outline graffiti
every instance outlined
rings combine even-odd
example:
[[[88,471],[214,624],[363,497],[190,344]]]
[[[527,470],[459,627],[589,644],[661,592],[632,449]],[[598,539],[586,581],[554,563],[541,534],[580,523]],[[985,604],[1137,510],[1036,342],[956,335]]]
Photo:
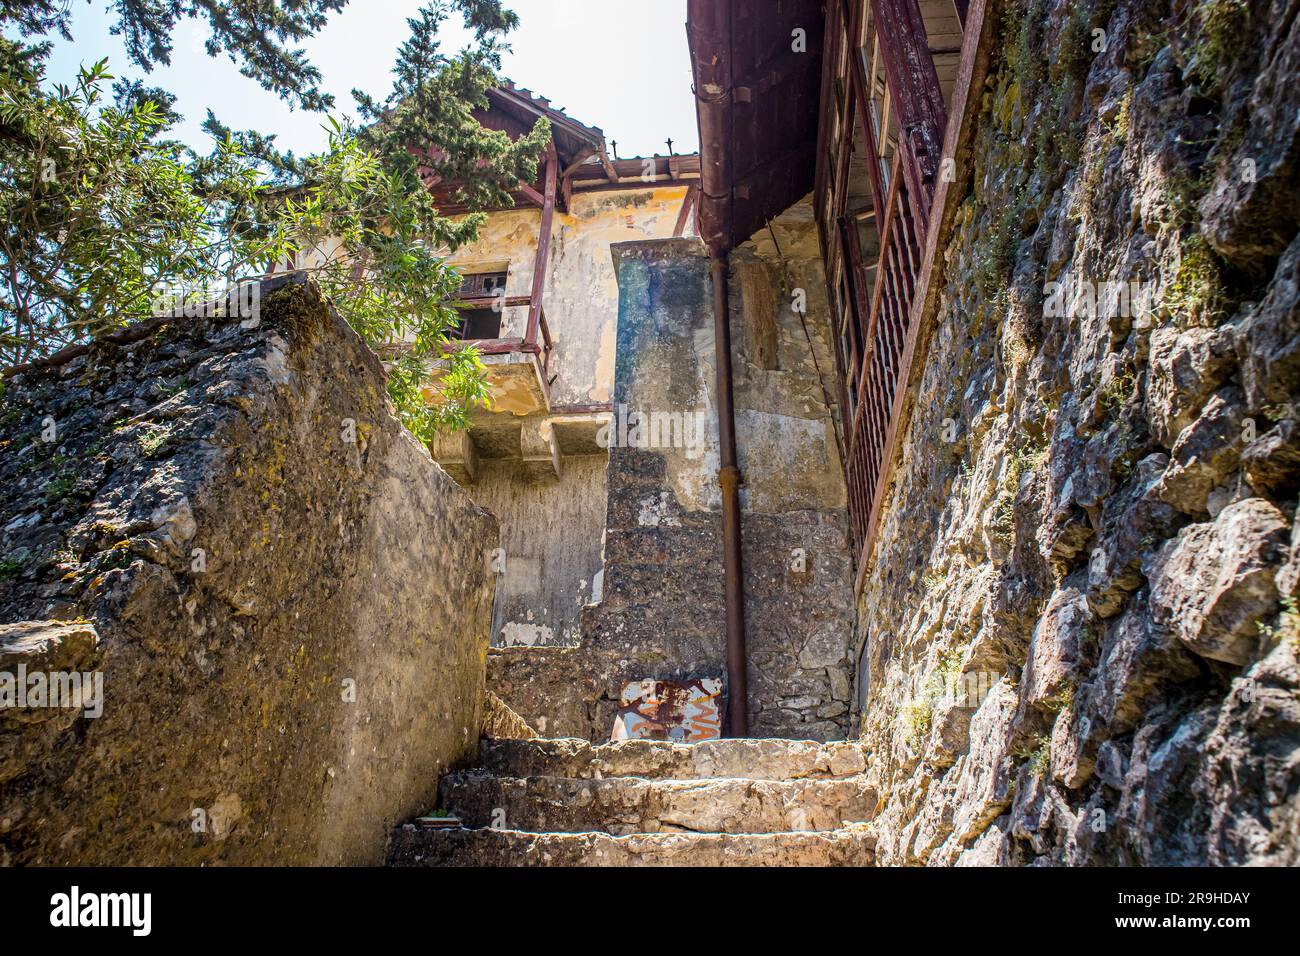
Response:
[[[720,703],[722,684],[721,678],[705,678],[686,681],[667,681],[647,680],[628,682],[621,692],[619,710],[615,720],[612,740],[641,739],[668,740],[685,743],[719,738],[721,734],[721,716]]]

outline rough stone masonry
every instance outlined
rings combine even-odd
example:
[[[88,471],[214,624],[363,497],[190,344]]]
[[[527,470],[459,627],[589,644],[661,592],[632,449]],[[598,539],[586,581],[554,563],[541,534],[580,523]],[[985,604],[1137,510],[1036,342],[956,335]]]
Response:
[[[178,322],[137,343],[99,346],[63,365],[24,373],[6,381],[0,430],[0,623],[0,672],[101,672],[104,714],[91,719],[81,709],[0,708],[0,864],[378,864],[391,826],[434,805],[440,772],[472,759],[478,746],[493,583],[486,557],[497,541],[497,523],[449,479],[391,413],[379,360],[310,286],[282,281],[263,285],[260,325],[244,329],[238,319]]]
[[[973,181],[947,252],[945,288],[859,613],[869,687],[861,725],[884,806],[877,820],[879,861],[888,864],[1297,864],[1300,858],[1300,526],[1295,522],[1300,473],[1300,8],[1298,0],[1010,0],[1005,11],[976,140]]]

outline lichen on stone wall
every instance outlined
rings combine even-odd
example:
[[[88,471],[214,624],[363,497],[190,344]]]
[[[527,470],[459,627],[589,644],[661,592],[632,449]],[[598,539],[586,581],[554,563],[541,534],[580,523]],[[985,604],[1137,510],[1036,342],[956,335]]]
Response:
[[[941,303],[858,612],[871,677],[861,724],[884,803],[876,822],[880,860],[889,863],[1296,863],[1300,858],[1300,667],[1294,635],[1300,475],[1300,175],[1300,30],[1295,0],[1244,5],[1231,0],[1009,0],[977,135],[972,180],[946,251]]]
[[[247,328],[237,319],[175,323],[129,345],[100,344],[70,362],[10,377],[0,412],[0,623],[29,622],[0,630],[0,673],[71,666],[103,677],[102,715],[0,708],[0,864],[370,864],[381,862],[390,825],[432,807],[440,772],[473,757],[479,734],[493,583],[487,556],[497,543],[496,521],[469,499],[393,416],[379,360],[311,286],[280,278],[263,286],[260,320]]]

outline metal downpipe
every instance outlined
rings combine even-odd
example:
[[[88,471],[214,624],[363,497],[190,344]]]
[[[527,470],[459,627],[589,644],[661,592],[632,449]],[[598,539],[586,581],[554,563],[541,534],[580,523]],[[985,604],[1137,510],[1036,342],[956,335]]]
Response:
[[[722,525],[726,639],[727,697],[727,724],[729,737],[743,737],[748,735],[747,686],[745,635],[745,609],[739,488],[742,478],[737,464],[733,400],[727,253],[711,249],[710,267],[713,290],[714,329],[720,460],[719,479],[722,497]]]

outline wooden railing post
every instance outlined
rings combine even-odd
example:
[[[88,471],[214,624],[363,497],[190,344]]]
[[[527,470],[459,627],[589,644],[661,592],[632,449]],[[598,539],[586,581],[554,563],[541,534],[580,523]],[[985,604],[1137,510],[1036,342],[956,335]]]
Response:
[[[903,170],[907,177],[913,205],[913,214],[923,241],[934,189],[941,167],[942,141],[947,124],[947,113],[917,0],[871,0],[873,20],[885,64],[887,81],[898,115],[901,147],[906,154]]]
[[[532,345],[537,342],[546,270],[548,265],[550,239],[556,202],[558,157],[553,141],[548,144],[545,163],[545,185],[538,242],[530,295],[531,301],[524,340]]]

